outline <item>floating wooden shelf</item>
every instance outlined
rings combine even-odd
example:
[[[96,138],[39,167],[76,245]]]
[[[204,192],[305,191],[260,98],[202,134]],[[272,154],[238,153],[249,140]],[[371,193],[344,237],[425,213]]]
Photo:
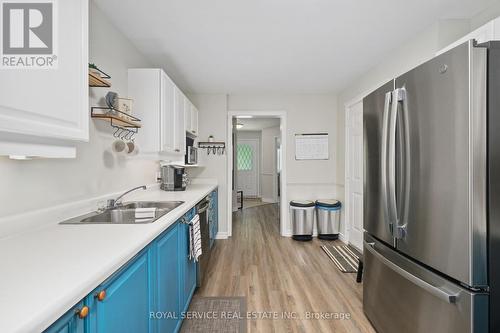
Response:
[[[122,117],[117,116],[113,115],[95,114],[96,115],[92,115],[92,118],[102,119],[103,120],[108,121],[112,123],[117,126],[124,127],[137,128],[141,128],[142,126],[136,122],[125,119]]]
[[[111,83],[110,82],[106,80],[106,78],[108,79],[111,77],[110,76],[104,73],[103,73],[105,76],[105,78],[101,77],[101,76],[94,73],[92,73],[89,69],[89,86],[92,87],[111,87]]]
[[[218,155],[226,153],[225,152],[226,146],[225,142],[198,142],[198,148],[202,149],[206,149],[207,153],[209,156],[211,151],[214,155],[218,154]]]
[[[91,107],[91,117],[94,118],[104,120],[110,122],[112,127],[134,128],[137,129],[142,127],[140,123],[140,119],[133,116],[117,110],[115,109],[111,109],[107,107]]]
[[[199,142],[198,145],[199,148],[211,148],[215,147],[220,148],[224,148],[225,146],[225,142]]]

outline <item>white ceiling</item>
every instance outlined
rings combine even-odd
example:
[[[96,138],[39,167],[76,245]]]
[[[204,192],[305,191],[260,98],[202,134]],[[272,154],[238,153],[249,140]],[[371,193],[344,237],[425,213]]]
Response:
[[[207,93],[305,93],[334,92],[372,67],[389,51],[440,19],[453,18],[468,18],[495,2],[490,0],[149,0],[94,0],[124,34],[157,66],[162,66],[177,84],[186,92]]]
[[[278,118],[266,118],[263,117],[259,118],[241,118],[237,119],[237,122],[243,124],[243,126],[240,130],[239,128],[238,131],[259,131],[263,129],[278,126],[280,125],[280,119]]]

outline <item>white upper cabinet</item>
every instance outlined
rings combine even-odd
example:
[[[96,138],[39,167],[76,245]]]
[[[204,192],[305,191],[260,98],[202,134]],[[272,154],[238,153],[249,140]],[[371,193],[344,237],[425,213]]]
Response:
[[[88,0],[66,0],[54,2],[54,7],[45,4],[40,8],[31,10],[22,4],[11,3],[8,10],[4,6],[4,16],[10,20],[10,25],[4,24],[5,29],[15,29],[23,24],[22,16],[40,14],[48,33],[22,38],[23,31],[34,34],[26,28],[18,34],[3,32],[3,36],[8,36],[0,47],[1,59],[0,66],[0,155],[22,154],[24,146],[29,154],[44,157],[43,149],[38,152],[36,147],[47,145],[57,145],[59,141],[67,149],[68,141],[89,141],[88,72],[88,15],[89,5]],[[9,147],[15,147],[15,151],[9,152]],[[12,145],[5,145],[8,140]]]
[[[181,152],[184,156],[185,150],[186,133],[185,130],[185,108],[187,104],[185,95],[183,94],[181,90],[176,87],[175,92],[175,121],[176,125],[174,130],[175,130],[174,148],[176,152]]]
[[[162,69],[141,68],[128,70],[128,96],[134,100],[134,115],[141,119],[142,128],[136,137],[142,153],[150,154],[167,153],[179,156],[185,156],[186,132],[196,135],[198,130],[198,111],[184,94],[167,75]]]
[[[178,154],[184,151],[177,149],[176,142],[176,129],[182,120],[176,116],[176,86],[162,69],[141,69],[129,69],[128,74],[128,91],[129,95],[134,101],[134,114],[141,119],[142,129],[140,129],[136,139],[142,153],[150,154],[163,153],[171,153]]]
[[[163,78],[162,71],[158,69],[128,69],[128,96],[134,100],[133,109],[134,115],[141,119],[142,128],[140,129],[136,139],[142,153],[159,153],[162,149],[162,139],[161,134],[162,126],[161,115],[167,108],[165,107],[166,99],[166,92],[163,86],[166,82]]]
[[[175,153],[175,125],[176,127],[175,118],[175,100],[176,86],[166,74],[162,70],[162,86],[165,88],[162,88],[162,111],[161,115],[162,119],[162,151]]]
[[[185,130],[186,132],[190,132],[191,130],[192,112],[191,114],[192,103],[186,98],[184,98],[184,107],[185,125]]]
[[[198,136],[198,110],[192,103],[191,108],[191,133],[195,135],[196,136]]]
[[[196,137],[198,134],[198,111],[194,105],[186,98],[185,99],[184,109],[185,119],[185,131],[191,135]]]

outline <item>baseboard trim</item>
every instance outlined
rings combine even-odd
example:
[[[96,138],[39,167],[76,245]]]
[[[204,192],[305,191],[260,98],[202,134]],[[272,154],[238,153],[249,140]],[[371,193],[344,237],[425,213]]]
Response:
[[[345,234],[339,233],[339,240],[340,240],[345,243],[348,244],[349,244],[348,240],[347,239],[344,235]]]
[[[228,239],[228,233],[226,232],[218,232],[216,235],[215,239]]]
[[[339,234],[339,240],[347,244],[350,244],[344,235],[345,234],[340,233]],[[292,237],[292,231],[290,230],[283,235],[281,236],[286,237]],[[317,232],[314,232],[313,235],[314,238],[317,238]]]
[[[269,203],[278,203],[272,198],[266,198],[262,197],[261,200],[262,202]]]

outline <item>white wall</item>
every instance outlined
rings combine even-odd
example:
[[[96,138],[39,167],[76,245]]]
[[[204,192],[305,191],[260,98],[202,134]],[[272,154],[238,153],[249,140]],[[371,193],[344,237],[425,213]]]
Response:
[[[474,30],[478,28],[488,22],[500,16],[500,1],[496,0],[491,6],[473,16],[470,20],[470,31]]]
[[[226,95],[222,94],[218,95],[190,95],[189,99],[196,105],[199,110],[199,135],[198,139],[206,142],[209,135],[213,135],[216,141],[226,141],[226,136],[227,100]],[[231,209],[227,205],[226,193],[227,191],[227,175],[226,177],[227,162],[226,158],[231,158],[231,154],[226,151],[224,155],[207,155],[206,151],[200,149],[199,154],[199,163],[204,167],[198,168],[192,168],[187,171],[190,177],[217,179],[219,186],[218,196],[219,214],[219,233],[223,238],[227,233],[227,209]]]
[[[286,181],[288,186],[287,194],[289,200],[300,199],[334,198],[343,199],[343,188],[336,176],[337,145],[336,125],[338,116],[338,105],[336,95],[325,94],[313,95],[191,95],[192,102],[200,109],[200,140],[204,140],[208,135],[213,134],[216,140],[225,140],[227,125],[227,112],[247,110],[258,111],[286,111],[288,131],[286,135],[288,150],[286,158],[287,168],[287,177]],[[206,166],[198,170],[189,171],[191,176],[205,178],[216,178],[219,182],[219,219],[220,223],[219,230],[223,233],[227,232],[226,210],[227,162],[226,158],[231,157],[227,153],[223,156],[207,156],[202,151],[200,161]],[[310,133],[312,132],[328,132],[330,140],[330,159],[326,161],[296,161],[294,154],[295,148],[294,133]]]
[[[92,197],[123,190],[139,185],[153,183],[158,166],[156,162],[118,158],[109,151],[113,140],[110,126],[106,123],[95,120],[90,122],[90,143],[77,143],[77,158],[69,160],[57,160],[43,159],[27,161],[16,161],[0,157],[0,200],[1,204],[0,217]],[[113,27],[95,4],[91,1],[90,22],[90,61],[95,63],[112,77],[113,90],[124,96],[127,96],[127,67],[151,66],[131,43]],[[108,90],[100,88],[90,88],[90,106],[96,105]]]
[[[328,94],[308,95],[250,95],[228,95],[228,109],[232,111],[267,111],[265,110],[285,111],[287,115],[287,132],[284,139],[287,140],[287,154],[286,158],[287,176],[287,200],[301,199],[336,198],[343,201],[343,189],[342,180],[337,178],[336,168],[338,156],[337,133],[336,135],[338,114],[337,96]],[[302,161],[295,160],[295,144],[294,135],[301,133],[316,133],[314,132],[329,133],[330,160]]]
[[[226,134],[227,110],[236,111],[248,110],[257,111],[286,111],[288,131],[286,135],[288,150],[286,158],[287,170],[288,199],[338,198],[342,193],[342,188],[339,189],[335,171],[337,154],[337,136],[335,132],[337,128],[337,97],[333,95],[195,95],[191,95],[192,101],[200,109],[200,141],[212,133],[216,140],[225,140]],[[295,150],[294,133],[330,132],[330,160],[324,161],[295,161]],[[200,161],[206,166],[200,170],[190,171],[191,176],[218,178],[219,184],[219,216],[220,222],[219,229],[222,233],[227,232],[227,222],[225,217],[226,207],[226,191],[227,182],[226,175],[227,153],[223,156],[205,156],[202,151]]]

